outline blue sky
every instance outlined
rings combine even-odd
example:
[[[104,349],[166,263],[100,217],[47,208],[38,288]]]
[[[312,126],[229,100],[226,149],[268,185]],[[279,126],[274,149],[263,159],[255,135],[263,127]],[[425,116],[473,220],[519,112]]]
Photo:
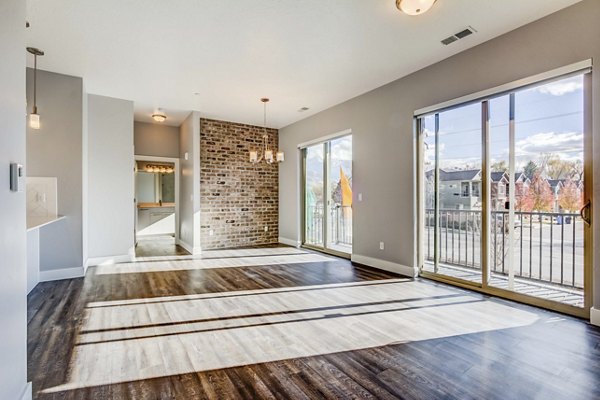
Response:
[[[549,153],[556,154],[561,158],[572,161],[578,159],[583,160],[583,76],[575,76],[517,92],[515,98],[516,147],[517,171],[521,169],[530,159],[539,164],[540,155]],[[456,169],[481,168],[481,104],[474,104],[440,113],[440,167],[444,169]],[[508,123],[509,97],[507,95],[490,100],[490,154],[493,162],[504,160],[508,161]],[[427,169],[433,168],[434,150],[434,116],[427,116],[425,120],[425,126],[428,136],[424,141],[428,144],[426,154]]]

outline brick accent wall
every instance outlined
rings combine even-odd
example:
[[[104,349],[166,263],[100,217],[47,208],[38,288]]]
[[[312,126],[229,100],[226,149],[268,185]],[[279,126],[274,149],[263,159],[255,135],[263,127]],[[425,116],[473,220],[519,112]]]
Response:
[[[278,243],[278,163],[268,165],[264,161],[253,165],[249,161],[249,150],[261,150],[264,131],[262,127],[201,118],[200,125],[201,138],[200,143],[201,171],[200,175],[201,215],[201,246],[202,250],[240,247]],[[268,129],[269,146],[276,151],[278,144],[278,129]],[[269,231],[264,231],[266,225]]]

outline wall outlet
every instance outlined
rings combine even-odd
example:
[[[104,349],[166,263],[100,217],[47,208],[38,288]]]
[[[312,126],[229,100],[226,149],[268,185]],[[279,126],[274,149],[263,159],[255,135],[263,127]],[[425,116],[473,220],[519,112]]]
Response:
[[[384,242],[380,242],[379,247],[380,250],[384,250]]]
[[[214,230],[210,229],[212,230],[209,230],[209,236],[213,236],[214,234]]]
[[[363,198],[362,193],[358,193],[358,201],[361,202],[363,201]]]
[[[264,227],[264,231],[267,232],[268,231],[268,227],[266,224]]]

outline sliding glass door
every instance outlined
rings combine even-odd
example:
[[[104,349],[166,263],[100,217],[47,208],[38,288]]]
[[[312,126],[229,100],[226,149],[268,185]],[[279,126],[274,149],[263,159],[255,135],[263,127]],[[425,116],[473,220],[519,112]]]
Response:
[[[339,254],[348,255],[352,253],[352,136],[348,135],[339,138],[309,146],[303,149],[304,171],[303,185],[304,189],[303,197],[304,207],[304,245],[310,247]]]
[[[481,283],[481,212],[482,208],[481,189],[482,167],[481,104],[471,104],[425,117],[421,120],[421,124],[424,152],[424,165],[422,178],[425,192],[424,202],[425,258],[422,270],[471,283]]]
[[[421,116],[417,120],[419,135],[419,189],[420,227],[419,231],[421,275],[467,286],[473,286],[482,291],[582,316],[587,316],[590,302],[589,271],[590,216],[591,136],[589,87],[592,77],[588,72],[566,76],[507,92],[478,101]]]

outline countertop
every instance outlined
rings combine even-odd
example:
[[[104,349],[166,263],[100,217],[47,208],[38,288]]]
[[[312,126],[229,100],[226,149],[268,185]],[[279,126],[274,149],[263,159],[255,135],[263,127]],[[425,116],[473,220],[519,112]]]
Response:
[[[58,216],[44,217],[27,217],[27,231],[40,228],[44,226],[63,219],[66,217],[64,216],[56,215]]]
[[[162,203],[162,205],[161,205],[158,203],[138,203],[137,207],[140,208],[170,208],[175,207],[175,203]]]

